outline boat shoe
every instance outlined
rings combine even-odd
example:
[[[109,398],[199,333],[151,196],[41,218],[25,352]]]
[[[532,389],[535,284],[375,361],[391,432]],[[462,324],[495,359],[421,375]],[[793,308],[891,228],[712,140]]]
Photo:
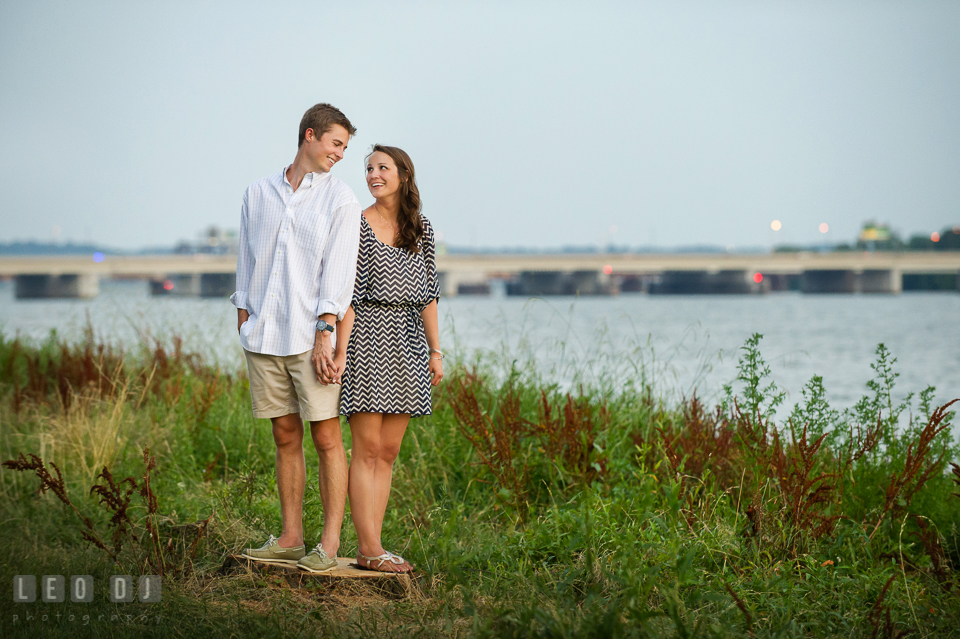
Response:
[[[337,567],[338,563],[336,559],[328,556],[320,543],[309,553],[297,562],[297,567],[302,570],[315,573],[328,571]]]
[[[271,534],[267,541],[260,549],[246,548],[242,554],[243,557],[257,561],[295,564],[304,557],[305,554],[303,545],[287,548],[280,547],[277,539]]]

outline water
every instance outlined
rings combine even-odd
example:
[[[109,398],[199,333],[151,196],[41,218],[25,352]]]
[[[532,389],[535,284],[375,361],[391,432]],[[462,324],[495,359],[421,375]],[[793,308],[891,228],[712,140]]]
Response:
[[[883,342],[897,358],[899,395],[934,385],[938,402],[960,396],[960,295],[949,293],[907,293],[897,296],[816,296],[782,293],[761,296],[667,296],[626,295],[613,298],[453,298],[440,301],[442,347],[469,361],[477,351],[493,352],[499,361],[534,359],[545,378],[566,385],[607,381],[615,386],[629,377],[647,376],[660,394],[675,398],[694,393],[710,398],[735,377],[737,350],[754,331],[765,335],[760,347],[778,385],[788,393],[788,403],[799,400],[802,387],[814,374],[822,376],[833,407],[849,407],[865,392],[877,344]],[[200,352],[231,370],[243,363],[236,333],[236,311],[227,300],[150,297],[145,281],[102,281],[100,295],[94,300],[14,300],[12,282],[0,282],[0,331],[41,340],[52,328],[69,341],[80,337],[88,317],[98,336],[133,350],[146,337],[168,341],[174,333],[183,337],[187,349]]]

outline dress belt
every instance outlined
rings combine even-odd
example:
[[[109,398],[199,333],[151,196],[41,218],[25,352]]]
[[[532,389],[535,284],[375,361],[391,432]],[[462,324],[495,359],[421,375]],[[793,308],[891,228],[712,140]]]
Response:
[[[390,309],[398,309],[396,310],[407,309],[418,310],[418,305],[412,302],[389,302],[377,300],[365,299],[361,299],[359,300],[353,300],[352,304],[356,306],[371,306]]]

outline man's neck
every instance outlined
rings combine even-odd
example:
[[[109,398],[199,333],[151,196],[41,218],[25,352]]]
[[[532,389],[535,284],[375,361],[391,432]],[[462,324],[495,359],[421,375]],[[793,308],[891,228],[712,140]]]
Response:
[[[324,172],[323,168],[312,162],[306,156],[301,150],[297,154],[293,162],[287,169],[285,173],[287,179],[294,191],[298,189],[301,184],[303,179],[308,173],[319,172]]]

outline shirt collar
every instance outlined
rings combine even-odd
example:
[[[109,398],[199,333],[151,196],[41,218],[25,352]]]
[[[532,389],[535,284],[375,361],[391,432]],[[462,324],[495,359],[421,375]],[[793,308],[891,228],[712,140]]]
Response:
[[[301,183],[301,187],[305,187],[309,188],[322,182],[329,174],[329,172],[312,172],[305,175]],[[286,175],[287,171],[292,165],[288,165],[280,171],[281,185],[286,185],[292,187]]]

